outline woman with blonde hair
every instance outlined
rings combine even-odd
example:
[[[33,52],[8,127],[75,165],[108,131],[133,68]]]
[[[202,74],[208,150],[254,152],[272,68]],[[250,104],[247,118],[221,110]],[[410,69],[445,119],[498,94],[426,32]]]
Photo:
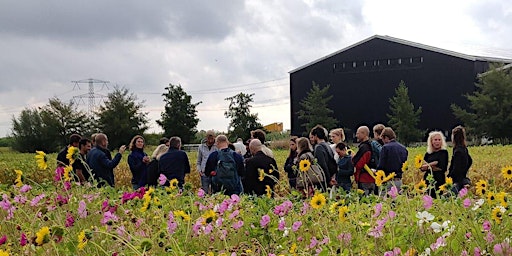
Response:
[[[338,162],[339,156],[336,152],[336,145],[341,142],[343,142],[345,141],[345,137],[344,130],[341,128],[335,128],[337,129],[332,129],[329,133],[330,140],[331,140],[333,144],[330,145],[332,150],[334,154],[334,158],[336,162]]]
[[[424,156],[425,163],[421,166],[420,170],[424,172],[424,179],[428,186],[429,182],[428,176],[431,175],[434,180],[434,189],[430,189],[429,192],[430,196],[436,198],[436,192],[439,188],[439,187],[445,183],[446,173],[448,165],[448,154],[446,140],[442,132],[437,131],[433,131],[429,133],[427,141],[427,151]]]
[[[157,185],[157,181],[160,175],[158,167],[158,161],[162,155],[166,153],[168,151],[169,147],[165,144],[160,144],[154,151],[151,157],[151,161],[148,166],[147,175],[147,184],[151,186],[155,186]]]

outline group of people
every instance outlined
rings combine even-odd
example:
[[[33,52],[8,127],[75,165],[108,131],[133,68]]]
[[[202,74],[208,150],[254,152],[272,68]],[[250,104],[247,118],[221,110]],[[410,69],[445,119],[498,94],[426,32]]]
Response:
[[[408,157],[408,151],[406,147],[396,141],[396,135],[393,129],[382,124],[378,124],[373,127],[373,139],[370,138],[370,129],[366,126],[362,126],[357,129],[356,134],[358,149],[356,153],[351,153],[346,143],[344,143],[345,135],[342,128],[333,129],[328,133],[332,144],[327,143],[327,130],[319,124],[310,130],[309,139],[305,137],[298,138],[293,136],[290,140],[290,151],[284,166],[291,187],[296,188],[310,194],[316,189],[325,190],[329,187],[339,187],[348,192],[353,188],[353,183],[367,195],[379,193],[375,181],[376,170],[382,170],[389,179],[386,185],[385,193],[394,186],[399,192],[402,185],[403,167]],[[430,132],[427,141],[427,151],[422,161],[420,170],[424,173],[424,180],[433,187],[428,191],[434,198],[441,185],[445,184],[446,177],[452,178],[454,193],[470,183],[467,173],[472,163],[471,157],[466,146],[466,135],[463,126],[457,126],[452,131],[453,155],[449,166],[446,140],[442,132],[436,131]],[[304,184],[304,174],[300,172],[300,164],[305,160],[319,166],[322,171],[322,179],[310,179],[310,184]],[[332,168],[329,163],[333,161],[337,164],[337,168]],[[311,170],[315,170],[311,164]]]
[[[366,126],[359,127],[356,132],[358,150],[354,154],[345,142],[345,135],[342,127],[329,131],[319,124],[310,130],[309,137],[292,137],[289,142],[290,151],[283,168],[287,174],[290,187],[311,195],[316,190],[326,191],[330,187],[339,187],[346,191],[350,191],[355,183],[357,188],[363,190],[366,195],[373,193],[378,194],[375,179],[375,170],[382,170],[390,179],[387,183],[387,188],[396,187],[399,191],[402,185],[403,166],[409,156],[405,146],[396,141],[396,135],[392,128],[377,123],[373,128],[373,139],[370,138],[370,129]],[[212,131],[207,131],[204,140],[198,148],[196,167],[200,177],[202,189],[207,193],[223,192],[228,195],[241,193],[261,195],[271,192],[279,179],[278,167],[271,149],[265,146],[265,131],[258,129],[251,132],[251,138],[245,142],[241,138],[231,144],[225,135],[217,135]],[[176,179],[178,188],[183,188],[185,177],[191,170],[188,155],[181,149],[182,145],[180,137],[162,138],[159,144],[150,157],[144,152],[145,140],[141,135],[135,135],[129,145],[128,164],[132,174],[131,184],[134,190],[147,185],[153,186],[159,184],[169,186],[171,180]],[[433,183],[429,192],[431,196],[436,196],[436,192],[445,182],[446,177],[452,178],[455,192],[470,184],[467,173],[472,163],[472,159],[466,147],[466,135],[463,126],[457,126],[452,131],[453,154],[449,167],[446,139],[442,132],[436,131],[430,132],[427,142],[427,149],[420,168],[427,183]],[[115,186],[114,169],[119,163],[127,146],[121,146],[113,158],[108,148],[108,137],[101,132],[88,139],[76,134],[70,136],[69,145],[58,154],[57,159],[59,166],[69,165],[69,161],[66,157],[68,148],[72,146],[78,148],[82,161],[74,161],[72,166],[78,182],[85,182],[92,178],[98,180],[98,186]],[[317,177],[309,176],[305,179],[304,161],[310,162],[308,166]],[[161,175],[165,175],[165,181],[159,181]]]

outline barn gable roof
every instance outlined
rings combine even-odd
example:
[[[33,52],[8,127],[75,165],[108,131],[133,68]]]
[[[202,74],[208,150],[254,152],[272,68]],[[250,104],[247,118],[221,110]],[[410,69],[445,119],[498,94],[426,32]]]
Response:
[[[385,40],[426,50],[436,52],[447,55],[468,60],[473,61],[497,62],[502,63],[512,63],[512,59],[478,56],[470,55],[435,47],[418,43],[384,35],[375,35],[347,47],[323,57],[306,64],[295,69],[288,73],[293,73],[329,58],[343,52],[372,40],[376,39],[380,39]]]

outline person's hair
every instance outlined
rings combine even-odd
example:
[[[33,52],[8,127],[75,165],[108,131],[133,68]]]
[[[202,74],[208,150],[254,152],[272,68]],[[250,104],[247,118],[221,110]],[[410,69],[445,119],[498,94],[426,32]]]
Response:
[[[165,144],[170,141],[169,140],[167,137],[162,137],[159,142],[159,144]]]
[[[129,146],[129,150],[132,151],[136,148],[136,142],[139,138],[143,140],[144,144],[145,143],[145,139],[140,135],[135,135],[130,142]]]
[[[380,135],[382,138],[386,137],[391,140],[396,139],[396,135],[392,128],[390,127],[385,127],[382,131]]]
[[[214,130],[210,130],[206,131],[205,137],[207,138],[210,137],[215,137],[215,133]]]
[[[327,139],[327,133],[325,128],[321,125],[316,125],[316,126],[312,128],[310,134],[314,136],[316,136],[320,139],[325,140]]]
[[[341,149],[339,150],[343,150],[347,149],[347,145],[343,142],[340,142],[336,144],[336,148]]]
[[[170,143],[169,147],[172,148],[178,149],[179,148],[181,144],[181,140],[180,137],[175,136],[170,138]]]
[[[90,142],[92,141],[86,138],[82,138],[79,142],[79,149],[83,146],[84,146],[88,143],[92,143]]]
[[[106,140],[107,138],[107,136],[103,133],[98,133],[97,135],[96,133],[95,140],[95,144],[97,145]]]
[[[303,137],[296,139],[297,147],[297,151],[301,152],[301,153],[307,150],[311,151],[312,149],[312,147],[310,143],[308,138]]]
[[[441,138],[442,142],[441,149],[446,149],[447,147],[447,145],[445,137],[442,132],[438,131],[432,131],[431,133],[430,131],[427,141],[427,153],[431,154],[433,151],[432,141],[434,137],[434,136],[439,135]]]
[[[152,158],[155,159],[159,160],[160,156],[167,152],[169,147],[164,144],[160,144],[153,152],[152,154]]]
[[[76,134],[72,134],[71,136],[70,134],[69,141],[69,145],[71,145],[75,143],[79,143],[82,138],[80,135]]]
[[[262,146],[262,145],[261,141],[257,140],[251,140],[250,144],[249,142],[249,147],[251,150],[252,151],[254,150],[256,152],[260,150],[261,150]]]
[[[236,151],[236,146],[235,148],[234,144],[230,143],[228,143],[228,148],[234,151]]]
[[[256,130],[251,131],[251,136],[254,138],[259,139],[262,144],[264,144],[265,143],[266,135],[264,131],[260,129],[256,129]]]
[[[228,140],[226,136],[222,134],[220,135],[219,135],[215,138],[215,142],[217,143],[221,142],[219,143],[228,143]]]
[[[383,124],[377,124],[373,126],[373,130],[374,134],[376,134],[380,136],[385,127]]]
[[[463,127],[459,125],[452,129],[452,135],[454,147],[457,146],[466,146],[466,136],[464,127]]]
[[[343,141],[345,140],[345,136],[344,131],[342,128],[337,128],[335,129],[334,129],[330,131],[330,135],[335,135],[340,136],[342,142]]]
[[[93,144],[97,143],[95,141],[95,139],[98,134],[99,133],[93,133],[91,136],[91,143]]]
[[[290,148],[288,157],[292,157],[296,155],[297,148],[296,150],[293,150]],[[297,144],[297,142],[296,142],[298,138],[297,136],[293,136],[290,138],[290,142],[294,142],[295,144],[296,146]]]
[[[356,130],[359,130],[365,134],[367,136],[369,136],[369,128],[366,126],[361,126]]]

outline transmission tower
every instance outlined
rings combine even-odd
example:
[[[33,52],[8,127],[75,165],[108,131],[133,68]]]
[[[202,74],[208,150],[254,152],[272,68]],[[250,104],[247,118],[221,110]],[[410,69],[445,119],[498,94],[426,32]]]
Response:
[[[70,82],[75,83],[75,86],[80,88],[79,84],[83,83],[87,83],[88,85],[88,93],[83,94],[81,95],[73,96],[73,99],[80,98],[78,99],[83,100],[84,98],[88,98],[88,112],[91,116],[95,108],[95,98],[102,98],[106,97],[105,95],[97,94],[96,94],[94,89],[94,85],[101,85],[103,89],[105,86],[108,90],[108,85],[109,81],[105,81],[91,78],[87,79],[85,79],[76,81],[72,81]]]

